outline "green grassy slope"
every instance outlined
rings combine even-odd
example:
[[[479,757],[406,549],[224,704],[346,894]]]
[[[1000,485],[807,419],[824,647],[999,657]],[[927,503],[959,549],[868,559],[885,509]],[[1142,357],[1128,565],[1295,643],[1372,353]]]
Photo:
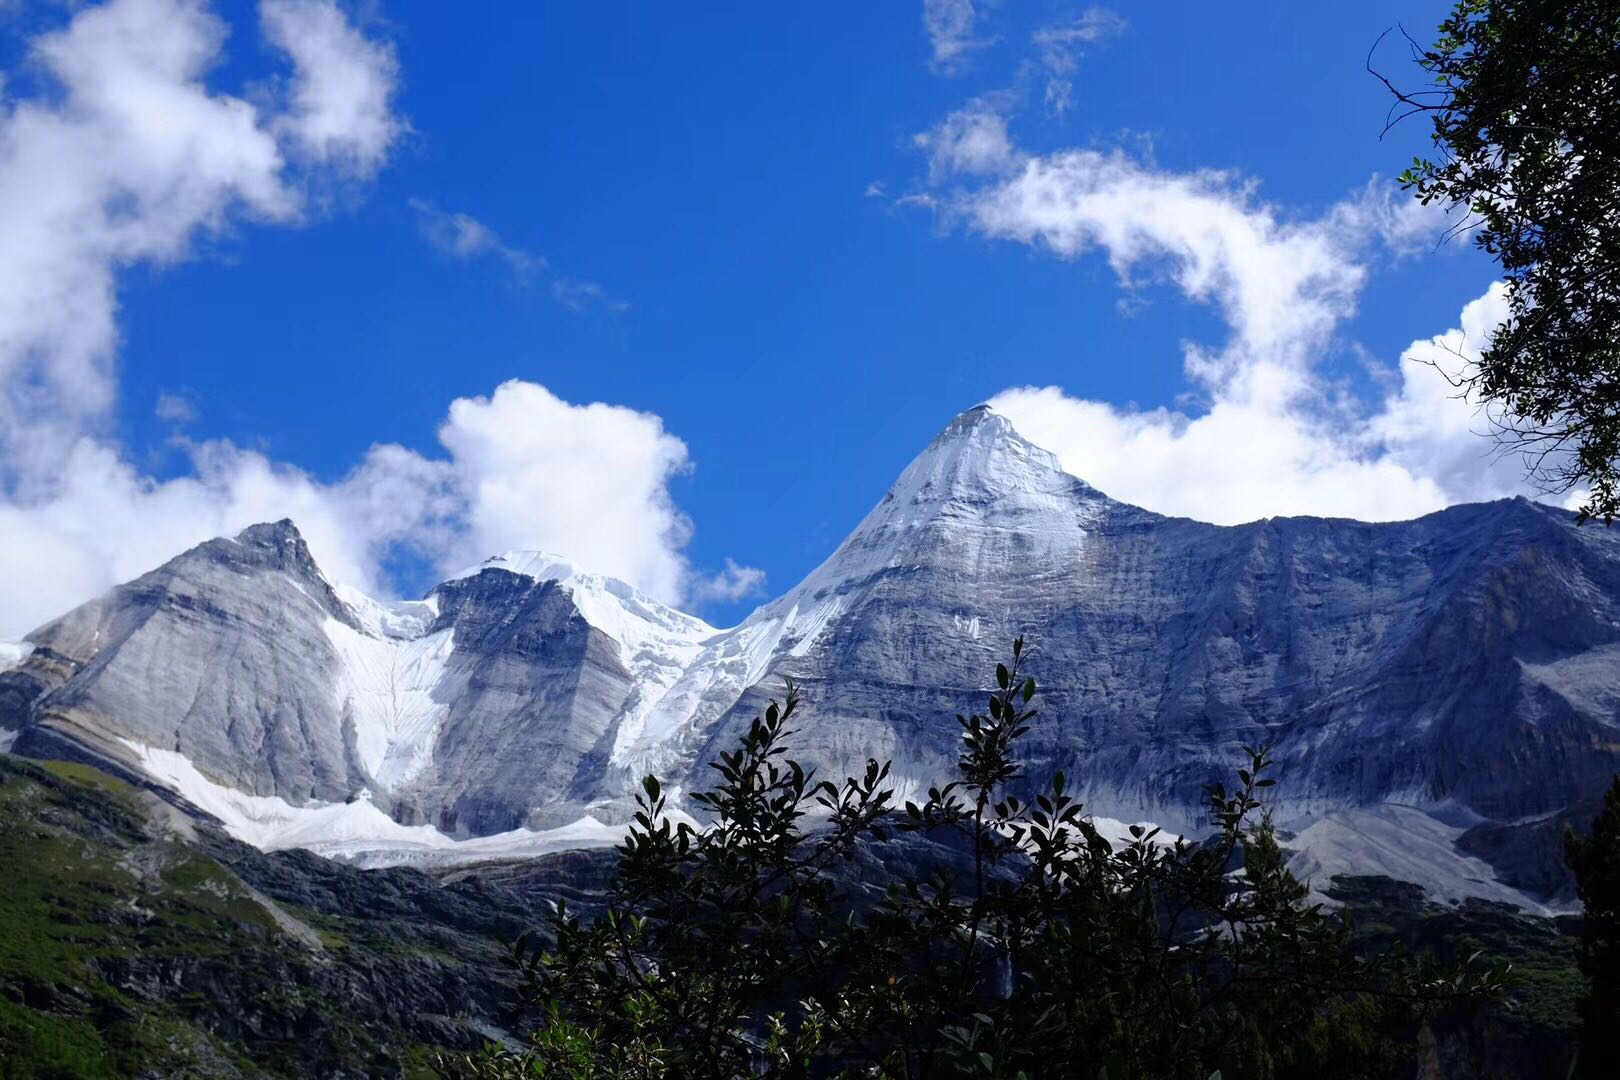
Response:
[[[424,1073],[429,1050],[413,1015],[388,1016],[365,991],[376,958],[347,942],[383,936],[362,922],[268,906],[227,867],[177,836],[155,798],[82,765],[0,759],[0,1080],[52,1077],[261,1077],[310,1075],[407,1076]],[[410,941],[390,940],[403,958],[434,967],[442,958],[410,956]],[[449,1044],[476,1041],[446,1023]]]

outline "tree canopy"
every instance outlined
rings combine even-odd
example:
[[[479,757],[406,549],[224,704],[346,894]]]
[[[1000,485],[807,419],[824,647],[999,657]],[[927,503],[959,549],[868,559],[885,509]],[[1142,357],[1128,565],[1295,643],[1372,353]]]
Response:
[[[691,798],[710,820],[703,829],[672,822],[663,785],[646,778],[605,911],[591,919],[558,909],[548,950],[521,941],[513,954],[529,999],[544,1018],[526,1045],[447,1065],[456,1076],[593,1078],[883,1076],[1174,1078],[1383,1076],[1426,1013],[1499,987],[1502,972],[1440,966],[1393,951],[1370,955],[1351,946],[1349,930],[1289,872],[1263,800],[1271,765],[1265,750],[1251,750],[1234,780],[1208,789],[1209,838],[1196,842],[1137,825],[1113,842],[1097,830],[1061,773],[1038,781],[1026,775],[1017,748],[1035,718],[1036,687],[1019,640],[1009,663],[998,665],[984,714],[956,717],[962,739],[957,775],[898,807],[888,764],[875,761],[839,783],[821,779],[787,756],[801,699],[791,686],[715,764],[718,786]]]
[[[1620,510],[1620,131],[1620,6],[1609,0],[1458,0],[1432,47],[1413,46],[1416,61],[1433,80],[1427,88],[1407,92],[1384,80],[1398,98],[1391,123],[1419,113],[1431,119],[1436,157],[1416,159],[1399,179],[1422,200],[1457,211],[1454,227],[1501,264],[1509,313],[1479,357],[1455,374],[1471,396],[1484,403],[1500,434],[1527,456],[1532,474],[1554,491],[1585,487],[1584,515],[1610,521]]]

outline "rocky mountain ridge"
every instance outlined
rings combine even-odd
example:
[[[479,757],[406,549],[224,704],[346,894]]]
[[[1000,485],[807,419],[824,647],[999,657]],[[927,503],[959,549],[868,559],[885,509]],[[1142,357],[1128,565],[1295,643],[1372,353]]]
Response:
[[[1443,894],[1524,897],[1494,878],[1523,855],[1512,838],[1594,797],[1620,764],[1620,538],[1562,511],[1522,500],[1454,507],[1415,521],[1379,524],[1299,517],[1224,527],[1165,517],[1107,498],[983,406],[954,419],[820,568],[736,627],[722,631],[554,556],[512,552],[444,581],[421,600],[384,605],[326,580],[290,521],[208,542],[28,635],[32,651],[0,676],[0,731],[26,756],[81,756],[162,782],[267,846],[304,846],[365,860],[400,861],[539,851],[611,840],[632,786],[650,769],[685,790],[705,782],[703,766],[790,677],[807,700],[795,753],[832,776],[858,771],[869,757],[892,757],[903,790],[946,776],[956,757],[955,713],[976,706],[984,678],[1017,633],[1032,641],[1044,708],[1030,739],[1033,772],[1064,768],[1099,815],[1196,831],[1203,784],[1228,776],[1244,744],[1269,743],[1279,760],[1278,819],[1308,846],[1306,862],[1324,874],[1398,861]]]

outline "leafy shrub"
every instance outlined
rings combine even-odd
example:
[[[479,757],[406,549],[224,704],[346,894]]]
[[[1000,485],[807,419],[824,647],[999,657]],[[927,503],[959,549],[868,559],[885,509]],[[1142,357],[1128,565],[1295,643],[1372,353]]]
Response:
[[[1440,967],[1393,953],[1368,957],[1351,949],[1348,932],[1288,870],[1261,795],[1273,782],[1265,750],[1251,750],[1234,786],[1208,789],[1212,837],[1197,843],[1133,825],[1129,842],[1115,847],[1094,828],[1061,773],[1031,792],[1016,750],[1036,716],[1021,638],[997,673],[985,715],[958,716],[963,744],[956,777],[929,791],[925,802],[896,806],[888,764],[870,760],[864,773],[835,785],[786,756],[801,699],[792,685],[714,765],[720,783],[691,799],[711,820],[701,829],[672,821],[663,785],[647,777],[604,915],[589,922],[559,908],[550,952],[520,941],[513,954],[527,997],[547,1018],[522,1050],[490,1048],[478,1059],[445,1063],[449,1074],[486,1078],[526,1076],[582,1078],[885,1076],[1174,1078],[1384,1075],[1427,1011],[1494,991],[1504,973]],[[881,896],[871,900],[859,887],[875,865],[888,870]]]

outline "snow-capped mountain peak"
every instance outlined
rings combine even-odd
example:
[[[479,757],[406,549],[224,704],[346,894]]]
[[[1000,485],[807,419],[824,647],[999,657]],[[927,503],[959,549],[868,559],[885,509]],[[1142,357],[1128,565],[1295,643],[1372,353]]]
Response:
[[[899,583],[937,575],[956,580],[1001,577],[1014,568],[1072,566],[1095,523],[1116,504],[1062,470],[1055,456],[1023,439],[1006,418],[984,404],[958,415],[905,469],[886,494],[830,557],[786,595],[759,608],[737,628],[718,634],[637,723],[621,726],[610,760],[630,773],[662,769],[686,756],[706,731],[771,671],[803,664],[851,611],[864,608]],[[976,642],[981,630],[980,613],[966,607],[949,615]]]
[[[957,415],[897,479],[884,502],[908,502],[914,505],[949,505],[952,501],[987,502],[1036,494],[1098,500],[1105,498],[1098,491],[1065,472],[1056,455],[1024,439],[1007,419],[984,404]]]
[[[953,714],[982,700],[982,679],[1015,635],[1025,635],[1044,691],[1027,750],[1038,769],[1064,768],[1094,813],[1197,831],[1204,783],[1225,777],[1246,744],[1269,743],[1280,761],[1279,811],[1307,837],[1322,868],[1356,836],[1357,872],[1376,872],[1383,807],[1397,804],[1456,833],[1479,820],[1535,843],[1537,823],[1606,789],[1620,758],[1613,732],[1620,706],[1620,533],[1577,526],[1571,514],[1518,501],[1458,507],[1409,523],[1276,519],[1228,528],[1163,517],[1107,499],[983,406],[956,417],[910,464],[844,542],[795,587],[726,631],[557,554],[509,551],[438,584],[423,600],[383,602],[325,579],[290,521],[207,542],[30,634],[23,650],[0,651],[0,744],[24,755],[89,759],[172,787],[268,847],[341,827],[350,854],[378,824],[377,853],[426,835],[435,857],[484,852],[503,834],[545,844],[557,825],[609,834],[643,775],[653,770],[674,790],[704,786],[704,767],[791,678],[807,702],[793,745],[795,757],[833,780],[890,757],[901,789],[948,774],[960,749]]]
[[[981,571],[1007,567],[1014,553],[1007,546],[1016,539],[1020,552],[1053,558],[1074,552],[1099,518],[1111,508],[1126,509],[1062,469],[1056,456],[1021,437],[1009,421],[985,404],[958,415],[912,462],[839,548],[776,606],[801,604],[804,599],[868,579],[875,573],[901,566],[967,562]]]
[[[992,496],[1027,486],[1031,476],[1062,471],[1056,456],[1024,439],[1007,419],[985,404],[959,414],[904,471],[889,493],[894,497],[926,500],[971,495]]]
[[[414,640],[429,633],[439,614],[437,597],[431,594],[423,600],[380,601],[345,583],[335,583],[333,587],[334,592],[347,606],[357,628],[374,637],[404,641]]]

